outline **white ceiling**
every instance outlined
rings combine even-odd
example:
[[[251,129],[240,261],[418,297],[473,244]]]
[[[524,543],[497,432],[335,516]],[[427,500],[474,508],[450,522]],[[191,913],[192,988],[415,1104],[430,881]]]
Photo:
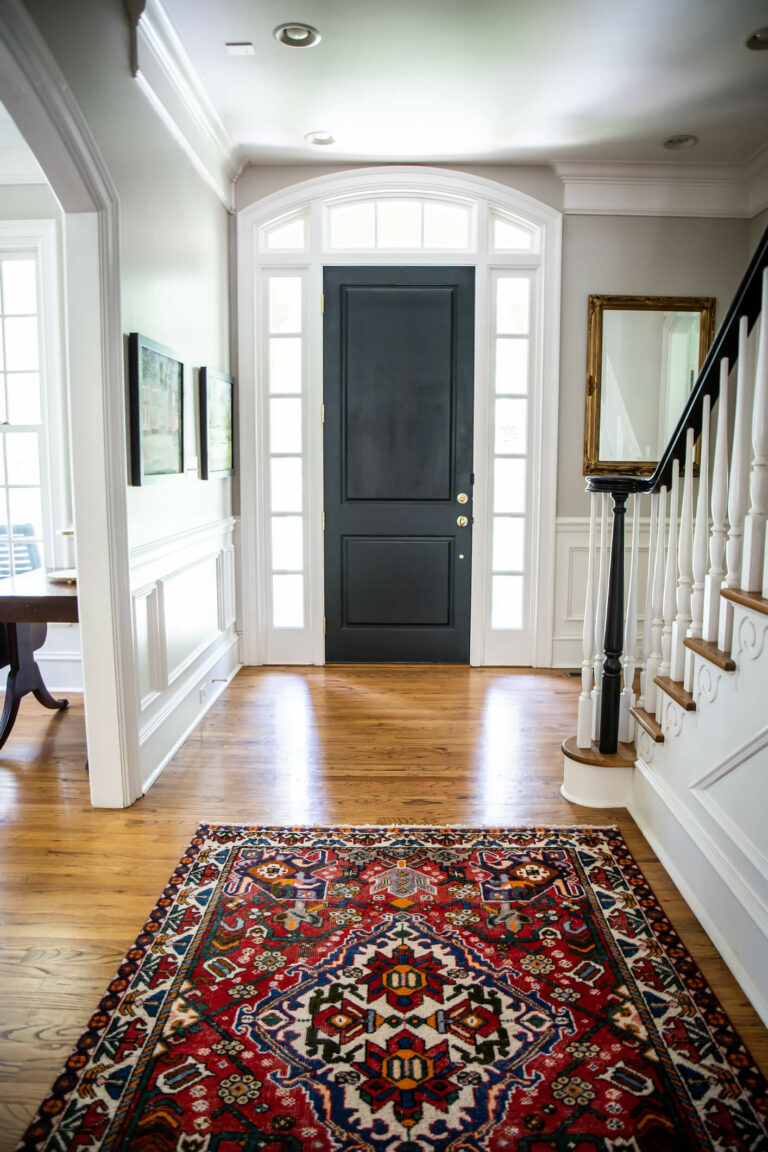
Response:
[[[215,0],[164,0],[164,7],[227,129],[253,163],[368,161],[543,163],[558,160],[745,164],[768,143],[768,53],[746,50],[745,37],[768,22],[767,0],[474,0]],[[323,34],[321,44],[309,49],[287,48],[273,39],[273,28],[290,20],[312,24]],[[660,147],[663,139],[683,132],[699,135],[700,145],[676,154]],[[327,148],[305,144],[303,134],[315,130],[330,130],[337,142]],[[256,56],[232,57],[225,52],[225,41],[253,41]]]

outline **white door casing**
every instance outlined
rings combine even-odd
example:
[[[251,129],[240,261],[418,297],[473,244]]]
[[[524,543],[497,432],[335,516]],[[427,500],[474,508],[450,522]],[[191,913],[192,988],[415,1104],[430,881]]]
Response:
[[[246,663],[324,663],[323,614],[322,314],[321,302],[323,265],[470,265],[476,267],[475,413],[471,664],[551,665],[559,354],[561,214],[532,198],[495,182],[432,168],[392,166],[312,179],[255,202],[238,214],[239,390],[243,658]],[[493,549],[492,513],[517,512],[513,505],[493,507],[495,466],[513,473],[517,462],[502,455],[494,466],[494,452],[521,451],[503,446],[505,429],[497,431],[495,414],[499,409],[493,376],[494,348],[515,343],[516,328],[503,318],[496,283],[518,278],[530,281],[529,358],[527,400],[527,439],[523,454],[526,471],[524,518],[524,578],[499,574],[499,544]],[[301,437],[286,447],[302,459],[302,577],[272,574],[270,509],[270,420],[278,411],[301,411]],[[417,203],[449,209],[462,205],[468,212],[468,243],[452,248],[427,247],[423,209],[421,240],[406,248],[376,246],[382,227],[379,206]],[[303,368],[300,410],[294,397],[270,394],[269,366],[270,345],[285,336],[302,339]],[[375,219],[374,242],[344,249],[334,244],[334,210],[355,208]],[[301,282],[301,332],[275,319],[270,282],[280,276]],[[522,627],[492,627],[492,610],[504,625],[505,613],[492,604],[492,587],[523,587]],[[273,627],[273,599],[281,579],[287,587],[303,587],[303,603],[292,627]],[[505,412],[514,411],[515,399],[500,398]]]

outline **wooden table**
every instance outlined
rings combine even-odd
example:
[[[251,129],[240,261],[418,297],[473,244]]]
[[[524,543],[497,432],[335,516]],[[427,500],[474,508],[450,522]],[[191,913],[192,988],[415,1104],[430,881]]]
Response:
[[[47,690],[33,653],[45,643],[48,622],[78,622],[77,588],[74,583],[51,582],[43,568],[32,572],[0,580],[0,668],[10,665],[6,686],[4,707],[0,719],[0,749],[4,745],[13,727],[22,697],[31,692],[40,703],[51,709],[65,709],[69,703],[67,699],[56,700]]]

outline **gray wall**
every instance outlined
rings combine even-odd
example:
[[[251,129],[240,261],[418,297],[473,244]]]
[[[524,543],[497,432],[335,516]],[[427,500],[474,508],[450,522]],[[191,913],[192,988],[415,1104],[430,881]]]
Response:
[[[122,315],[124,333],[136,330],[172,348],[187,365],[187,413],[195,414],[196,368],[203,365],[229,371],[228,214],[213,192],[205,185],[147,103],[130,74],[128,58],[129,35],[122,0],[77,0],[77,4],[62,4],[60,0],[27,0],[26,4],[66,78],[101,151],[120,196]],[[133,546],[217,519],[231,512],[231,481],[201,482],[191,472],[182,484],[128,489],[129,539]],[[198,433],[193,424],[187,439],[188,450],[197,455]]]
[[[750,221],[750,252],[754,251],[768,226],[768,207]]]

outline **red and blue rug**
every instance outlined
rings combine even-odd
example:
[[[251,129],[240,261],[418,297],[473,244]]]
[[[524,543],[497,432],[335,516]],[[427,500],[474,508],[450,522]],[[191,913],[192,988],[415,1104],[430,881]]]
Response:
[[[695,1149],[755,1152],[768,1148],[766,1083],[667,919],[616,829],[272,828],[202,825],[22,1142],[23,1149],[213,1152],[678,1152]]]

